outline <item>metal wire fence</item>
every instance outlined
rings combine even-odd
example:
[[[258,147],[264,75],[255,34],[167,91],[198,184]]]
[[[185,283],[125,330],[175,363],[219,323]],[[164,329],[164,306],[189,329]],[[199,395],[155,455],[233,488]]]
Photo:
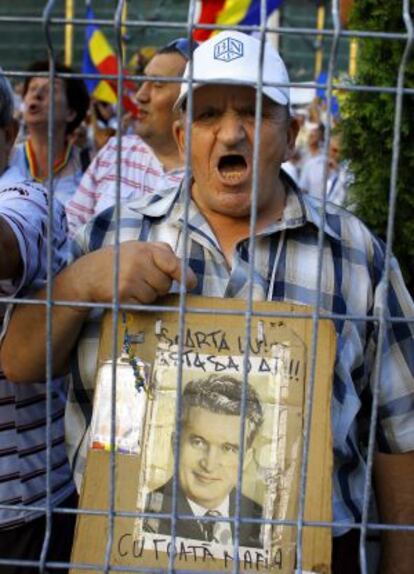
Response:
[[[114,435],[116,415],[116,359],[119,347],[118,322],[123,311],[164,311],[165,307],[125,304],[119,302],[120,246],[121,170],[121,132],[117,133],[116,223],[115,242],[116,253],[113,271],[113,301],[103,305],[90,302],[69,301],[53,301],[52,263],[53,253],[50,233],[48,247],[48,276],[46,301],[27,299],[32,305],[46,305],[47,331],[46,351],[47,355],[46,385],[47,401],[47,490],[46,507],[31,505],[27,509],[45,512],[47,528],[39,563],[29,563],[22,560],[7,561],[0,556],[0,564],[36,566],[42,572],[49,568],[63,569],[70,566],[89,571],[181,572],[176,563],[176,554],[170,552],[168,569],[116,566],[111,563],[111,553],[113,548],[115,520],[116,516],[137,517],[137,512],[115,511],[115,486],[117,478],[117,460],[114,447],[110,452],[108,509],[104,511],[84,509],[80,511],[62,508],[53,508],[51,502],[51,407],[53,384],[53,308],[66,305],[111,310],[113,316],[112,331],[113,379],[111,411],[112,448],[116,445]],[[266,1],[261,1],[261,24],[253,27],[235,26],[237,30],[256,33],[263,45],[267,34],[320,36],[332,38],[326,84],[313,83],[309,86],[326,89],[328,105],[324,150],[327,155],[331,132],[331,101],[334,89],[391,94],[395,97],[394,137],[389,195],[389,209],[384,272],[387,287],[389,282],[397,193],[397,183],[403,98],[414,96],[414,89],[404,87],[404,77],[414,37],[412,14],[409,0],[401,1],[401,10],[406,29],[403,33],[343,29],[339,15],[340,1],[333,0],[331,7],[333,30],[323,30],[301,28],[271,27],[266,22]],[[348,526],[360,532],[360,561],[363,574],[371,573],[367,552],[367,537],[369,533],[383,531],[414,531],[414,524],[382,524],[370,521],[370,506],[380,381],[386,328],[390,322],[401,323],[407,320],[385,315],[384,306],[379,314],[371,316],[329,313],[322,309],[321,296],[324,232],[322,223],[318,237],[317,295],[312,312],[293,315],[312,318],[312,347],[306,400],[299,502],[296,520],[275,521],[296,529],[296,557],[297,571],[302,572],[303,548],[303,534],[306,526],[332,527],[342,525],[334,522],[314,522],[305,520],[305,497],[308,471],[311,418],[320,323],[328,318],[362,322],[376,322],[379,326],[377,353],[378,366],[372,388],[372,408],[366,457],[366,470],[361,521]],[[399,67],[397,85],[379,86],[342,83],[335,80],[338,43],[344,38],[375,38],[406,43]],[[79,513],[83,515],[105,516],[107,521],[105,558],[101,564],[68,564],[48,562],[46,558],[51,532],[52,513]],[[191,125],[193,110],[193,81],[191,61],[189,79],[175,78],[153,78],[161,82],[174,80],[189,83],[185,132],[187,142],[185,162],[185,205],[183,237],[184,251],[181,268],[182,281],[179,290],[178,356],[182,358],[178,363],[176,422],[181,420],[182,410],[181,392],[183,379],[186,316],[188,312],[185,284],[188,261],[188,222],[191,188]],[[247,341],[251,339],[254,295],[255,254],[257,213],[259,190],[260,129],[263,103],[263,51],[257,75],[252,198],[249,250],[249,278],[245,313],[229,308],[224,313],[244,317],[244,336]],[[119,74],[98,77],[117,81],[118,102],[122,101],[124,75],[122,61],[122,26],[132,29],[151,28],[182,30],[183,22],[123,21],[122,16],[125,0],[117,0],[113,20],[97,20],[96,25],[113,28],[117,42],[116,48]],[[70,24],[76,27],[85,27],[88,23],[87,19],[76,18],[68,20],[51,16],[58,0],[50,0],[45,4],[42,18],[30,18],[30,23],[42,26],[50,63],[50,72],[39,76],[49,75],[51,86],[56,77],[68,78],[73,75],[55,72],[56,51],[50,30]],[[55,104],[52,97],[49,112],[49,186],[50,202],[49,227],[53,226],[54,191],[53,186],[53,164]],[[177,424],[174,442],[174,490],[171,535],[174,544],[177,525],[177,480],[180,462],[180,428]],[[196,28],[220,30],[226,26],[196,24],[196,1],[190,0],[188,9],[187,34],[190,41]],[[245,434],[246,396],[248,373],[249,348],[247,344],[244,354],[241,443]],[[240,449],[236,492],[241,492],[244,451]],[[233,572],[241,572],[241,565],[238,557],[239,537],[235,534]],[[3,72],[13,78],[25,78],[25,73],[10,69]],[[12,16],[1,16],[0,27],[17,20]],[[239,505],[234,520],[237,534],[241,525]],[[122,108],[117,106],[117,124],[121,126]],[[326,200],[322,203],[321,220],[325,222]],[[198,314],[215,313],[213,309],[197,309]],[[324,171],[325,189],[328,176],[328,167],[326,163]],[[95,76],[76,73],[76,77],[91,78]],[[0,509],[12,509],[14,506],[1,504]],[[131,78],[141,82],[144,76],[136,75]],[[292,82],[289,86],[298,88],[302,85]],[[12,302],[17,305],[21,302],[17,297]],[[186,573],[203,571],[186,569]],[[1,298],[0,303],[10,302],[5,298]],[[388,297],[386,288],[382,297]],[[406,321],[413,322],[414,316]]]

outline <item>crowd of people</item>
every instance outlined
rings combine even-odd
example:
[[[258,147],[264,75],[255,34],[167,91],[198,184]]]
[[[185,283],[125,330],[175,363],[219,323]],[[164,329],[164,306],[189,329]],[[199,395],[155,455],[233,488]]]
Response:
[[[138,117],[133,117],[129,111],[122,116],[119,128],[116,105],[89,97],[84,82],[76,76],[75,71],[57,62],[56,73],[72,74],[71,79],[55,79],[53,123],[53,184],[55,195],[65,206],[68,213],[70,236],[93,216],[113,203],[116,193],[113,183],[116,173],[115,159],[118,130],[122,135],[121,200],[132,199],[178,182],[182,175],[182,165],[171,127],[175,117],[172,107],[177,95],[177,84],[166,84],[155,87],[153,83],[143,82],[137,90],[136,99],[139,105]],[[322,198],[324,194],[329,201],[349,208],[348,191],[352,179],[345,159],[341,157],[341,142],[338,117],[332,115],[330,144],[325,147],[326,115],[326,101],[316,94],[312,101],[299,107],[291,106],[291,112],[298,122],[299,130],[294,151],[288,161],[283,163],[282,168],[304,192]],[[36,75],[49,70],[49,61],[37,61],[28,67],[26,79],[15,87],[15,116],[19,123],[19,130],[10,162],[29,178],[48,186],[49,177],[48,118],[50,103],[48,92],[49,78]],[[142,64],[141,75],[181,77],[188,55],[188,47],[184,39],[164,47]],[[142,171],[147,171],[147,177],[143,179]]]
[[[249,242],[255,130],[257,68],[261,53],[259,39],[228,30],[193,48],[181,38],[158,50],[143,70],[146,77],[137,90],[139,117],[121,127],[110,122],[114,112],[102,103],[91,102],[82,79],[65,76],[72,71],[58,64],[53,88],[47,75],[48,61],[31,65],[22,90],[20,117],[14,111],[14,96],[8,80],[0,75],[0,280],[2,333],[0,387],[0,504],[0,558],[39,561],[45,534],[45,501],[55,507],[76,508],[88,443],[101,312],[78,303],[107,304],[113,300],[113,271],[118,214],[120,245],[119,299],[123,303],[151,304],[181,281],[181,259],[185,251],[182,239],[186,198],[184,181],[187,134],[186,122],[191,121],[191,198],[188,213],[188,267],[185,279],[187,292],[206,296],[246,298],[249,286]],[[376,377],[380,378],[374,477],[379,520],[395,524],[414,524],[412,485],[414,465],[414,307],[395,258],[387,269],[384,245],[346,208],[350,171],[340,152],[340,137],[336,124],[327,147],[322,106],[313,105],[299,111],[291,110],[288,72],[278,52],[267,43],[264,53],[255,253],[254,298],[319,306],[335,318],[337,353],[333,383],[332,424],[334,457],[333,482],[333,574],[359,572],[359,526],[362,516],[368,429]],[[384,531],[381,549],[381,573],[410,573],[414,559],[413,533]],[[75,515],[54,513],[47,560],[69,562]],[[46,434],[46,412],[47,312],[51,313],[53,350],[50,434]],[[53,299],[79,304],[47,307],[48,247],[48,207],[53,207],[52,245]],[[87,120],[92,111],[109,129],[102,141],[91,143]],[[192,114],[188,119],[188,83],[170,79],[189,75],[189,57],[194,71]],[[323,228],[321,298],[317,297],[319,229]],[[31,563],[25,569],[0,563],[0,572],[36,572]],[[24,299],[28,295],[38,301],[6,307],[7,297]],[[117,129],[126,129],[120,140],[121,150],[119,166]],[[378,317],[393,318],[379,328]],[[325,215],[321,218],[321,201],[327,199]],[[229,55],[230,41],[239,49]],[[54,175],[49,182],[50,156]],[[114,207],[120,197],[120,215]],[[47,440],[52,446],[48,461]],[[47,466],[52,480],[47,482]]]

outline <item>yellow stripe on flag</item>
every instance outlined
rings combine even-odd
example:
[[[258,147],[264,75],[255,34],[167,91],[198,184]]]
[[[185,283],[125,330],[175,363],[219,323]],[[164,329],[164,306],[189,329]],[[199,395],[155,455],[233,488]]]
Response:
[[[104,60],[109,56],[113,56],[114,52],[104,35],[101,31],[96,30],[93,34],[89,41],[89,51],[91,59],[96,67]]]
[[[108,83],[107,81],[103,80],[99,82],[99,83],[93,92],[93,96],[97,99],[111,104],[117,104],[117,96],[115,92]]]
[[[217,17],[216,24],[223,25],[230,25],[237,24],[244,19],[251,4],[252,0],[226,0],[226,1],[222,9],[219,13]]]

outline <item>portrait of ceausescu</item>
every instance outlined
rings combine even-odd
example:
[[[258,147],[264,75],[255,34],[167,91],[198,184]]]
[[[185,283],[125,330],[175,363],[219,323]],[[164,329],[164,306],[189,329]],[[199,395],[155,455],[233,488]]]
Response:
[[[238,471],[240,456],[240,429],[242,409],[242,382],[233,377],[226,375],[211,375],[204,378],[191,380],[186,384],[182,396],[182,413],[179,449],[179,469],[176,496],[178,514],[194,515],[194,519],[178,520],[176,524],[176,536],[188,539],[206,541],[226,545],[234,543],[234,522],[227,520],[235,516]],[[249,383],[246,390],[245,415],[245,429],[243,469],[251,462],[253,455],[253,442],[263,422],[263,409],[258,395]],[[173,477],[147,494],[145,504],[145,512],[163,513],[168,514],[172,511],[173,489]],[[239,545],[249,547],[262,547],[261,526],[259,522],[242,522],[240,526]],[[262,518],[262,506],[240,491],[240,517],[258,519]],[[160,518],[145,518],[143,526],[144,532],[171,535],[171,517]],[[174,433],[171,438],[171,449],[174,441]]]

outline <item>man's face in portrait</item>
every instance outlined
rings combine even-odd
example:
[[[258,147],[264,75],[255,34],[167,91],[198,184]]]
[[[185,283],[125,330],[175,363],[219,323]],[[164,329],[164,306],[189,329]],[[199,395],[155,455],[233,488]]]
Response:
[[[240,445],[239,435],[240,431],[240,416],[214,413],[200,407],[189,407],[186,413],[181,438],[179,478],[181,487],[187,497],[204,508],[211,509],[217,508],[236,485]]]

